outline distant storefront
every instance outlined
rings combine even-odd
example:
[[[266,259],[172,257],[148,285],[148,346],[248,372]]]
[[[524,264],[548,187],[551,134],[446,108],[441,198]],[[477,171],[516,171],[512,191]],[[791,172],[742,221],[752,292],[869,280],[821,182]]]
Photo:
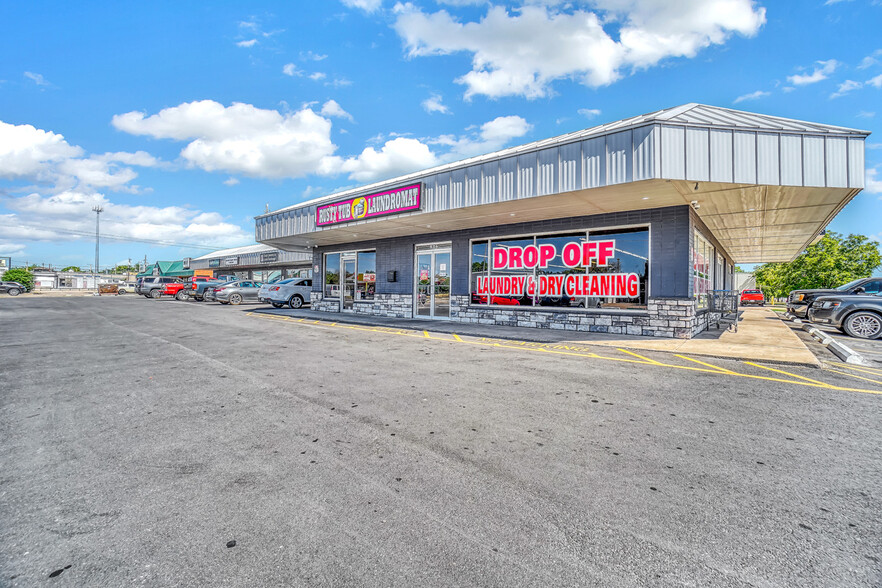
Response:
[[[311,303],[314,310],[558,329],[689,338],[707,327],[714,291],[734,289],[734,264],[790,260],[817,237],[834,216],[863,188],[866,132],[695,104],[689,104],[430,169],[336,194],[256,217],[256,240],[280,256],[301,255],[315,273]],[[242,252],[209,260],[218,271],[244,268]]]
[[[312,255],[308,253],[284,251],[268,246],[260,244],[217,251],[197,258],[184,260],[185,266],[200,274],[207,273],[213,277],[230,276],[236,279],[247,279],[264,282],[278,278],[299,277],[310,277],[312,273]]]

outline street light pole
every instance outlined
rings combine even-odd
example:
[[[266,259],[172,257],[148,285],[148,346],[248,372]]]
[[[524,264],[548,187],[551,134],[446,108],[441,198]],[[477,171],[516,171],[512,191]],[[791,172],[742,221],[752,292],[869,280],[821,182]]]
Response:
[[[96,229],[95,252],[95,270],[96,274],[100,273],[99,268],[99,248],[100,226],[100,213],[103,212],[103,208],[99,206],[96,206],[91,209],[96,213]],[[95,281],[96,291],[100,293],[100,290],[98,284],[98,277],[93,275]]]

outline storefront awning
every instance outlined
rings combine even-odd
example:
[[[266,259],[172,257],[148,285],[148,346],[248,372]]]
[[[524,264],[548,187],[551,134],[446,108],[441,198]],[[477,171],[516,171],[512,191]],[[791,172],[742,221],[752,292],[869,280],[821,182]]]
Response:
[[[560,218],[676,206],[691,206],[737,263],[787,261],[799,254],[864,186],[864,141],[869,132],[695,104],[689,104],[438,167],[333,195],[256,217],[256,238],[259,242],[290,251],[367,240]],[[421,186],[420,210],[356,221],[316,226],[317,209],[327,204],[364,197],[415,183]]]

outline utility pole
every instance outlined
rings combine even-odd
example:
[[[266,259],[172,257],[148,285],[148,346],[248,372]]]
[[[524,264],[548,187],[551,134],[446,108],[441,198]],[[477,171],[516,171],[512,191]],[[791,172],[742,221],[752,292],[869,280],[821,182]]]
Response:
[[[95,272],[99,273],[99,249],[100,227],[100,214],[104,209],[100,206],[95,206],[91,210],[96,213],[96,230],[95,253]],[[96,274],[94,277],[96,290],[100,292],[98,285],[98,278]]]

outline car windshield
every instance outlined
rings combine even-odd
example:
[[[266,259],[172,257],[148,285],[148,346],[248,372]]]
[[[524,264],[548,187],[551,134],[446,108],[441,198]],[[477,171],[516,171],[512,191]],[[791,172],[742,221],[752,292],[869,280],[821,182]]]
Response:
[[[835,290],[840,291],[844,291],[849,289],[853,287],[865,279],[858,279],[852,281],[848,283],[835,288]]]

